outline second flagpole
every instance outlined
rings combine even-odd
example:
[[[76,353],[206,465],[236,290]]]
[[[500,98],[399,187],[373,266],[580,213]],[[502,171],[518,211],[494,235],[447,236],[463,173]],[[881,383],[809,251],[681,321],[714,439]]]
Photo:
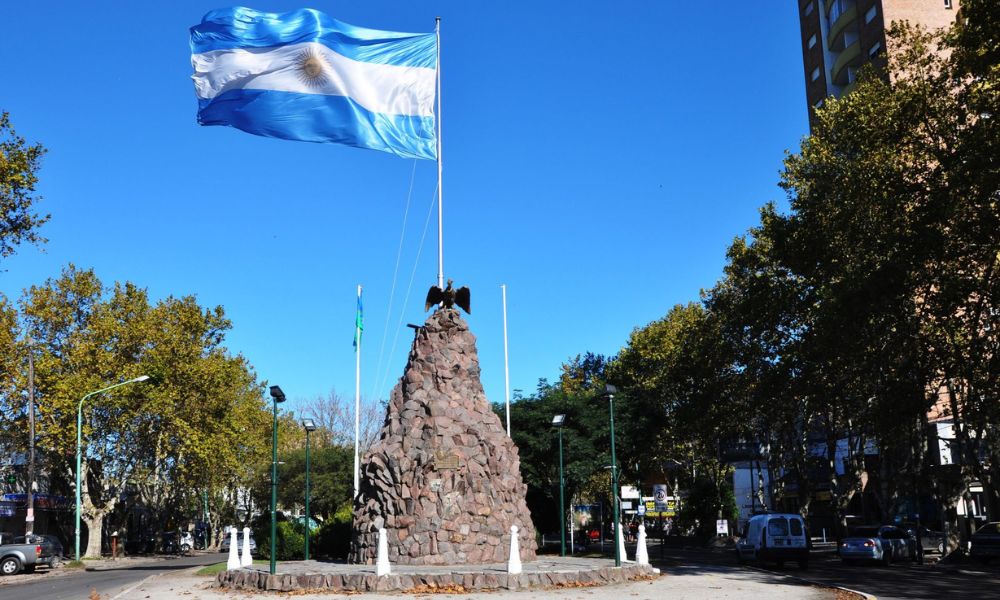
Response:
[[[354,457],[353,486],[354,496],[356,499],[359,492],[360,468],[360,454],[359,456],[360,445],[360,363],[362,336],[362,305],[361,300],[362,290],[362,286],[358,284],[357,291],[356,341],[356,383],[355,406],[355,434]]]

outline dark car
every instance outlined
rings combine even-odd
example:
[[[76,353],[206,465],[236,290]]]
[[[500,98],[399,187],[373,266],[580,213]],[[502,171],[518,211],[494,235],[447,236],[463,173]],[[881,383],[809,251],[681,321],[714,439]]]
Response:
[[[996,558],[1000,558],[1000,522],[990,522],[978,529],[971,537],[971,547],[970,556],[979,559],[985,564]]]
[[[940,554],[944,554],[944,541],[945,537],[942,532],[931,530],[923,526],[919,526],[919,539],[924,552],[935,552]],[[917,525],[909,524],[911,525],[905,525],[905,529],[908,534],[915,539],[917,539]]]
[[[865,526],[856,528],[850,532],[849,536],[841,541],[839,552],[840,556],[844,563],[856,561],[876,561],[888,566],[893,561],[905,558],[913,561],[916,556],[916,542],[906,531],[894,526]]]

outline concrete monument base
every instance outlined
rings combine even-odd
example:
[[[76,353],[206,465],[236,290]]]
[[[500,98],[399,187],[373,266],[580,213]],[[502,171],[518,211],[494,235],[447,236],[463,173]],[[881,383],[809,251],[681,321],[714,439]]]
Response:
[[[281,562],[275,575],[270,575],[267,570],[247,568],[218,573],[216,582],[219,587],[242,590],[283,592],[308,591],[336,593],[377,592],[426,592],[441,591],[468,592],[608,585],[657,577],[659,572],[648,565],[626,564],[616,568],[608,559],[542,557],[524,565],[522,573],[509,575],[507,563],[450,566],[410,565],[393,565],[391,574],[379,578],[374,565],[365,565],[311,561]]]

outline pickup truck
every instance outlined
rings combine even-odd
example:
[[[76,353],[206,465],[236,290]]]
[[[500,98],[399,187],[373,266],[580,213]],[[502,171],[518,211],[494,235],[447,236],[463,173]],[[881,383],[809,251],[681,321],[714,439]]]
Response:
[[[42,544],[19,544],[13,543],[14,538],[12,534],[0,532],[0,575],[15,575],[23,571],[28,573],[33,572],[36,564],[44,563],[50,558],[48,549]]]

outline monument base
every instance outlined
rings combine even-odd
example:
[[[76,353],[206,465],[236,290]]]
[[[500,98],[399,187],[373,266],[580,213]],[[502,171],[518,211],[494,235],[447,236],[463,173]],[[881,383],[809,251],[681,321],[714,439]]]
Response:
[[[393,565],[391,574],[377,577],[374,565],[363,565],[312,561],[280,562],[278,574],[271,575],[265,570],[247,568],[219,573],[216,580],[218,587],[255,591],[340,593],[381,592],[427,593],[436,591],[466,593],[496,590],[511,590],[609,585],[657,577],[659,572],[648,565],[628,563],[616,568],[608,559],[544,557],[525,564],[520,575],[508,574],[506,564],[459,565],[450,567]]]

